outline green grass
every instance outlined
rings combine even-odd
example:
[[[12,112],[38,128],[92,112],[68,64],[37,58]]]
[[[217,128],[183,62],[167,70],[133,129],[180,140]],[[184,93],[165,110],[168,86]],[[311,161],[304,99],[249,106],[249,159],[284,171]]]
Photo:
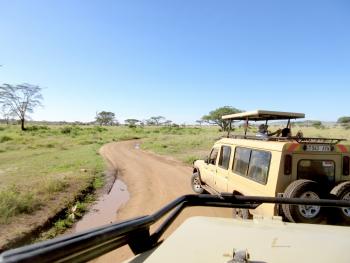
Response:
[[[103,178],[99,175],[105,170],[105,164],[98,152],[99,148],[105,143],[122,139],[135,137],[138,132],[122,127],[118,128],[90,127],[69,126],[69,130],[66,126],[33,126],[23,133],[18,126],[8,126],[2,125],[0,131],[0,224],[10,224],[12,218],[21,214],[32,213],[38,208],[38,203],[44,206],[47,200],[52,200],[58,192],[67,192],[68,196],[77,189],[83,189],[92,179],[94,186],[99,187],[103,186]],[[14,187],[19,194],[15,199]],[[19,204],[24,202],[24,208]],[[68,198],[74,199],[74,195]],[[59,199],[56,204],[60,204]]]
[[[145,139],[142,145],[142,149],[149,150],[155,152],[159,154],[168,155],[172,156],[186,163],[192,163],[196,159],[204,157],[210,149],[215,141],[225,134],[220,133],[216,127],[207,127],[205,128],[177,128],[174,130],[163,129],[161,128],[152,133],[149,137]]]
[[[5,191],[0,191],[0,224],[5,224],[9,222],[9,219],[19,214],[26,214],[34,212],[36,209],[40,208],[43,204],[39,198],[32,192],[21,192],[16,186],[12,186]]]

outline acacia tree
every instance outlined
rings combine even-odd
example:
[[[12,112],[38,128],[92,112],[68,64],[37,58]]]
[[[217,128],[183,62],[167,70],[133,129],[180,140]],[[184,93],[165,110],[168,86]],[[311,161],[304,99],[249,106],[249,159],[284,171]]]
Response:
[[[339,123],[343,128],[348,129],[350,128],[350,116],[345,116],[338,118],[337,123]]]
[[[161,116],[154,116],[152,117],[146,122],[150,125],[154,125],[158,126],[162,124],[162,123],[165,119],[165,117]]]
[[[132,128],[136,127],[137,123],[141,122],[140,121],[136,119],[127,119],[123,121],[129,126],[127,127]]]
[[[20,119],[21,124],[21,128],[24,132],[26,129],[24,125],[25,121],[28,116],[28,113],[33,113],[35,108],[38,106],[42,106],[42,102],[43,98],[41,94],[41,88],[38,86],[25,83],[26,84],[17,85],[3,84],[0,88],[0,103],[4,109],[8,109],[8,114],[16,116]]]
[[[116,120],[115,119],[115,114],[112,112],[104,111],[100,111],[102,112],[97,112],[96,115],[95,120],[96,118],[96,122],[102,126],[105,125],[112,125],[114,124]]]
[[[222,131],[226,131],[228,129],[229,123],[228,121],[222,119],[222,116],[225,115],[237,113],[241,112],[241,110],[239,110],[233,107],[229,106],[223,106],[225,107],[221,107],[209,112],[209,114],[202,117],[202,120],[207,122],[210,124],[214,124],[218,125],[221,129]]]

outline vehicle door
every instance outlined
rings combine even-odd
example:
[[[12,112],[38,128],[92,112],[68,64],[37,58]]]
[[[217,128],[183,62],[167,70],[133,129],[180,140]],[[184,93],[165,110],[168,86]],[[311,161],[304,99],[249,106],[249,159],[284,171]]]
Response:
[[[206,164],[201,172],[201,179],[208,185],[212,187],[214,186],[214,177],[216,173],[216,167],[218,156],[219,148],[217,147],[213,147],[209,155],[207,161],[206,159]]]
[[[214,183],[215,185],[215,189],[219,192],[227,192],[227,188],[229,171],[229,165],[231,153],[231,146],[226,145],[222,145],[220,148],[220,152],[218,162]]]

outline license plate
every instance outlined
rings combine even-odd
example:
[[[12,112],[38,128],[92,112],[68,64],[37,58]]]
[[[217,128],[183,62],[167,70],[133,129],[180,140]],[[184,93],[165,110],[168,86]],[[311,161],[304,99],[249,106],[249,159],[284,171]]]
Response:
[[[331,151],[331,146],[329,145],[314,145],[310,144],[312,145],[308,144],[310,145],[306,145],[306,151],[315,151],[320,152],[327,151]]]

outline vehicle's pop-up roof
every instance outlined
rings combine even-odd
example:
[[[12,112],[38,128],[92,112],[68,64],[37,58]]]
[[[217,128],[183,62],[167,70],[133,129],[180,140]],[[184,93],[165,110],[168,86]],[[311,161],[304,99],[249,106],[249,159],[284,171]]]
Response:
[[[234,114],[226,115],[222,116],[222,119],[227,120],[251,120],[255,121],[272,120],[285,120],[292,119],[305,118],[305,114],[301,113],[283,112],[274,111],[260,110],[257,110],[253,111],[245,112]]]

